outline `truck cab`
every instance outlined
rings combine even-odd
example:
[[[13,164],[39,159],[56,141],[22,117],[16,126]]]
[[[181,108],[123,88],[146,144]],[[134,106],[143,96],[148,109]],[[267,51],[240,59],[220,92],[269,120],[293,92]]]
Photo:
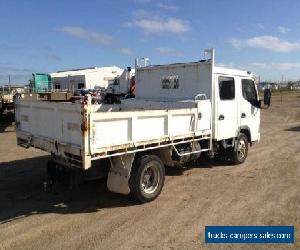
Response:
[[[249,72],[238,70],[228,69],[219,67],[215,67],[213,84],[214,88],[214,104],[213,135],[214,140],[223,146],[220,147],[226,152],[230,151],[234,162],[241,163],[246,159],[248,150],[248,143],[252,144],[260,140],[260,111],[257,88],[255,81],[255,77]],[[242,150],[242,152],[237,151]]]
[[[259,129],[260,123],[260,111],[258,107],[254,106],[258,99],[258,95],[254,77],[251,73],[242,71],[230,70],[222,68],[216,68],[214,83],[215,87],[214,128],[214,136],[217,141],[236,137],[238,132],[241,130],[248,130],[249,136],[250,134],[249,142],[259,141],[260,137]]]

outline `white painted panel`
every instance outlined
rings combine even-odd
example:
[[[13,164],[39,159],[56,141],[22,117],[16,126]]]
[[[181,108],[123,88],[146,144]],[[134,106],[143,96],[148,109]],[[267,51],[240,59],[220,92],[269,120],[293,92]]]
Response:
[[[205,130],[209,130],[211,127],[211,104],[209,100],[202,100],[197,103],[198,105],[198,114],[201,113],[201,118],[198,118],[197,130],[200,131]]]
[[[238,125],[238,103],[240,92],[239,93],[238,82],[238,77],[234,76],[230,76],[228,77],[234,78],[234,82],[235,94],[234,99],[226,100],[221,100],[220,98],[219,87],[219,77],[225,77],[221,75],[219,75],[215,80],[216,106],[215,119],[216,133],[216,137],[215,139],[219,140],[230,139],[228,138],[233,138],[236,136]],[[222,120],[218,119],[221,115],[225,118]]]
[[[166,134],[166,128],[167,124],[166,120],[166,116],[159,116],[157,117],[141,117],[136,119],[135,122],[134,127],[135,129],[134,134],[134,138],[132,138],[136,141],[142,141],[149,140],[158,139],[165,136]]]
[[[30,123],[32,119],[31,118],[31,106],[29,105],[22,105],[22,107],[21,107],[17,110],[16,117],[18,117],[18,122],[19,120],[20,124],[19,126],[22,131],[30,133],[32,131],[32,127],[31,123]]]
[[[125,111],[120,111],[95,108],[91,115],[91,133],[90,146],[92,154],[99,152],[102,152],[108,148],[114,148],[123,145],[132,145],[139,144],[142,142],[162,139],[168,137],[176,137],[184,135],[190,135],[194,133],[197,135],[210,131],[211,105],[209,100],[200,101],[192,105],[188,103],[188,106],[197,106],[197,108],[188,108],[152,110],[139,110],[139,107],[147,108],[148,104],[137,102],[136,104],[136,108],[130,111],[129,105]],[[162,109],[161,103],[155,104],[151,102],[151,107],[161,107]],[[201,121],[198,121],[198,112],[202,113]],[[100,110],[108,110],[105,112]]]
[[[76,113],[69,111],[64,111],[60,110],[59,114],[57,115],[61,117],[61,123],[57,122],[57,132],[59,132],[59,126],[61,126],[61,133],[62,131],[61,138],[62,142],[67,143],[75,144],[77,145],[81,145],[82,138],[81,135],[81,116],[77,113]]]
[[[53,107],[49,106],[50,107],[45,107],[33,106],[32,109],[33,114],[33,118],[35,122],[35,135],[49,138],[53,138],[57,139],[57,134],[54,133],[55,129],[55,124],[57,121],[55,115],[55,110]]]
[[[80,146],[82,141],[81,132],[81,104],[65,103],[45,102],[39,101],[41,102],[33,101],[34,102],[26,101],[21,101],[17,106],[16,119],[19,123],[18,129],[24,132],[26,132],[34,136],[39,137],[46,138],[60,143]]]
[[[202,122],[201,128],[210,129],[207,120],[210,116],[210,101],[199,101],[198,103],[179,104],[181,108],[167,109],[163,109],[162,103],[158,104],[151,103],[152,108],[162,107],[162,110],[141,110],[137,109],[122,111],[119,109],[111,109],[103,108],[99,105],[92,105],[87,108],[91,113],[89,114],[90,128],[86,142],[89,143],[89,148],[86,143],[87,154],[92,154],[104,152],[108,148],[114,148],[118,147],[122,148],[126,145],[130,146],[146,144],[153,140],[159,141],[161,138],[170,137],[175,137],[195,133],[199,136],[199,124]],[[24,102],[22,106],[18,105],[16,113],[16,120],[20,122],[19,130],[26,132],[34,136],[45,138],[62,143],[81,146],[83,139],[81,130],[82,116],[82,106],[79,104],[47,102]],[[203,121],[197,121],[199,112],[203,112]],[[147,108],[148,104],[142,103],[140,107]],[[195,108],[182,108],[186,106]]]
[[[159,66],[153,66],[137,69],[136,74],[136,97],[137,99],[169,101],[172,100],[193,100],[197,94],[206,94],[207,98],[211,98],[212,68],[210,63],[203,63],[199,62],[195,63],[175,64]],[[164,89],[162,85],[162,78],[169,76],[174,76],[178,77],[178,88]]]
[[[130,118],[126,118],[124,119],[117,119],[97,120],[93,121],[92,130],[93,136],[92,134],[93,139],[92,140],[94,144],[93,147],[97,149],[97,148],[106,147],[114,145],[118,145],[125,144],[129,141],[131,141],[131,120]]]
[[[172,117],[170,123],[170,135],[173,136],[182,135],[190,133],[194,130],[194,115],[188,114],[184,114],[182,115],[172,115]]]

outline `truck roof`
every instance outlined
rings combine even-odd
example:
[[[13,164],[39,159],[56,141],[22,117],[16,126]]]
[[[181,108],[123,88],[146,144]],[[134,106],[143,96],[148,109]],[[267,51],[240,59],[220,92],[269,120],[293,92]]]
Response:
[[[211,61],[209,60],[202,60],[194,62],[177,63],[166,64],[160,65],[161,64],[153,65],[149,65],[142,67],[138,67],[137,70],[149,70],[157,68],[163,68],[176,67],[185,66],[183,65],[190,66],[200,64],[211,64]]]
[[[215,66],[214,69],[214,73],[219,74],[233,75],[237,76],[252,77],[253,77],[253,73],[249,71],[237,69],[228,68],[224,67]]]
[[[160,65],[149,65],[144,67],[140,67],[136,69],[140,71],[145,70],[159,69],[166,68],[170,68],[186,66],[205,65],[212,65],[211,60],[199,60],[201,61],[182,63],[175,63]],[[253,77],[253,74],[249,71],[238,69],[223,67],[218,66],[214,66],[214,73],[219,74],[234,75],[238,76]]]

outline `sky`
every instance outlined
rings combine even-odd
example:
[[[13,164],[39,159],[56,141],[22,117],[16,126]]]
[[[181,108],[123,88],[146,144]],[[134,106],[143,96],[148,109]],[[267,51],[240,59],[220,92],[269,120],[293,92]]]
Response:
[[[216,49],[216,61],[217,65],[249,70],[260,76],[261,80],[296,80],[300,78],[300,1],[294,0],[253,0],[249,1],[235,0],[187,0],[183,1],[169,0],[87,0],[83,1],[67,0],[0,0],[0,85],[7,84],[9,74],[13,83],[27,83],[32,73],[49,73],[66,69],[114,65],[124,68],[128,66],[134,66],[134,58],[139,57],[149,57],[152,64],[163,64],[167,63],[196,61],[203,58],[203,50],[212,47]]]

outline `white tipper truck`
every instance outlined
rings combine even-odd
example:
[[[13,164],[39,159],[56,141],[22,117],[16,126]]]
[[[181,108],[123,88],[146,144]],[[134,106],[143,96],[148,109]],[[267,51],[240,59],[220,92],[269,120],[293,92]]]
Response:
[[[249,72],[218,67],[214,66],[214,49],[206,50],[209,58],[197,62],[150,66],[136,68],[136,98],[124,100],[119,104],[112,105],[104,104],[91,104],[91,96],[86,96],[83,103],[22,100],[18,99],[16,105],[16,129],[18,145],[25,147],[33,147],[41,149],[51,154],[47,169],[49,184],[61,173],[68,173],[69,178],[73,181],[87,177],[107,176],[107,187],[110,191],[132,196],[140,202],[147,202],[155,199],[160,194],[164,184],[165,174],[165,166],[177,166],[198,159],[202,152],[207,152],[211,155],[223,155],[235,164],[243,163],[247,156],[248,146],[260,140],[260,108],[264,105],[259,101],[254,76]],[[265,104],[270,105],[270,96],[266,95]]]

